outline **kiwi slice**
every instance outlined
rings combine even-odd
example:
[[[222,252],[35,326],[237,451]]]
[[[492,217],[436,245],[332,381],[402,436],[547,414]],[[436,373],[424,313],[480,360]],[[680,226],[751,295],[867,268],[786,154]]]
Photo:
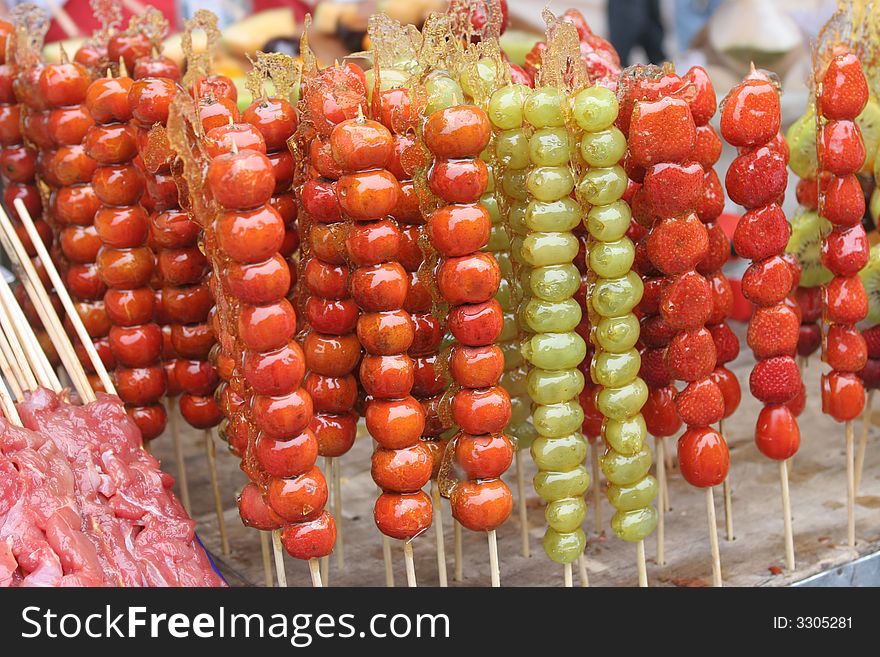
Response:
[[[856,122],[860,129],[865,146],[866,156],[862,171],[867,173],[872,171],[875,166],[877,152],[880,145],[880,104],[870,98],[862,112],[856,117]]]
[[[823,236],[829,233],[832,228],[831,224],[826,219],[822,218],[815,211],[800,207],[791,220],[792,230],[786,251],[796,256],[802,267],[800,283],[801,287],[815,287],[828,283],[833,277],[830,271],[821,264],[820,250]]]
[[[880,323],[880,243],[871,247],[870,251],[868,264],[858,273],[866,290],[868,301],[868,308],[867,321],[872,325]]]
[[[786,136],[790,151],[789,167],[799,178],[815,178],[817,174],[816,129],[815,115],[812,108],[808,107],[807,111],[788,128]]]

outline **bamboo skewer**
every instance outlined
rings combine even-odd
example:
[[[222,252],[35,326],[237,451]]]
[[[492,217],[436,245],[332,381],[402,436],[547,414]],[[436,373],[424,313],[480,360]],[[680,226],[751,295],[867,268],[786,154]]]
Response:
[[[730,541],[734,540],[732,505],[732,494],[730,480],[730,469],[722,484],[725,518],[726,540]],[[719,433],[727,444],[727,437],[724,428],[724,423],[723,419],[719,421]]]
[[[325,556],[320,558],[320,573],[322,579],[323,587],[329,587],[329,556]]]
[[[312,583],[313,588],[321,588],[325,586],[322,582],[319,563],[317,559],[313,558],[309,560],[309,567]]]
[[[104,388],[107,393],[116,394],[115,387],[107,370],[100,358],[67,290],[47,250],[41,240],[31,217],[22,201],[18,198],[14,204],[19,216],[56,291],[58,297]],[[4,216],[0,214],[0,222]]]
[[[333,486],[334,514],[337,532],[337,538],[334,550],[336,553],[337,568],[342,572],[345,563],[344,554],[343,525],[343,510],[341,480],[341,464],[338,458],[334,458],[332,462],[332,482]]]
[[[665,437],[659,436],[655,438],[655,446],[657,465],[657,474],[659,490],[657,537],[656,562],[658,566],[665,566],[665,517],[667,493],[666,494],[667,485],[665,455]]]
[[[850,420],[845,423],[846,443],[846,463],[847,485],[847,542],[850,547],[855,547],[855,497],[854,466],[854,431],[853,422]]]
[[[0,379],[0,406],[6,418],[12,423],[21,426],[22,423],[14,402],[5,384]],[[0,358],[3,361],[4,371],[9,365],[5,354],[0,354]]]
[[[435,526],[437,559],[439,586],[442,588],[448,587],[448,579],[445,549],[445,540],[443,527],[442,508],[441,497],[439,493],[439,489],[435,481],[431,482],[431,494],[433,506],[433,518]]]
[[[191,515],[190,494],[188,483],[188,478],[182,441],[180,436],[177,418],[177,402],[175,397],[167,397],[168,410],[167,412],[169,429],[170,429],[177,467],[178,480],[181,496],[181,500],[184,507],[188,514]]]
[[[573,582],[572,567],[571,563],[565,563],[563,570],[563,579],[564,587],[569,588],[573,587]]]
[[[403,546],[406,574],[408,587],[417,587],[416,575],[415,571],[413,549],[411,541],[404,541]]]
[[[648,585],[646,562],[644,542],[643,539],[637,543],[637,557],[638,581],[640,587],[647,587]]]
[[[2,312],[0,315],[0,327],[5,335],[9,337],[6,341],[9,346],[11,354],[10,366],[16,374],[21,377],[18,381],[20,387],[24,390],[32,390],[38,387],[36,379],[33,372],[28,365],[28,360],[19,341],[15,339],[16,333],[12,318],[8,313]],[[0,302],[0,308],[4,305]]]
[[[795,556],[792,526],[791,507],[789,489],[788,469],[785,461],[780,461],[779,465],[782,494],[783,511],[786,564],[789,571],[795,570]]]
[[[496,588],[500,586],[500,572],[496,533],[495,529],[488,531],[488,539],[490,562],[490,567],[491,585]]]
[[[579,575],[581,586],[585,588],[589,587],[589,580],[588,573],[586,565],[586,555],[582,553],[578,558],[578,563]]]
[[[463,561],[462,538],[462,526],[458,521],[454,521],[454,578],[456,582],[463,582]]]
[[[601,490],[599,472],[599,459],[598,448],[599,442],[598,439],[590,445],[591,469],[593,490],[592,490],[594,513],[594,520],[595,530],[598,535],[601,535],[603,531],[603,524],[601,504]]]
[[[229,542],[225,520],[223,513],[223,506],[216,465],[216,449],[213,438],[213,433],[211,429],[206,429],[204,432],[205,447],[208,461],[212,491],[214,499],[222,552],[224,556],[230,556],[230,551]]]
[[[723,585],[722,578],[719,545],[717,531],[717,521],[715,511],[713,487],[706,487],[706,502],[711,555],[712,559],[712,570],[713,586],[720,587]]]
[[[13,396],[17,401],[21,401],[24,396],[24,391],[22,387],[22,375],[18,363],[15,363],[11,346],[6,338],[5,334],[0,333],[0,355],[2,355],[2,362],[0,365],[4,377],[8,383]]]
[[[260,537],[261,549],[264,573],[264,583],[266,587],[272,587],[273,583],[273,574],[270,553],[270,542],[269,533],[258,530]]]
[[[530,558],[529,532],[525,481],[524,470],[521,454],[521,450],[515,450],[516,481],[518,496],[518,506],[523,557]]]
[[[390,538],[384,534],[382,537],[382,544],[383,558],[385,570],[386,587],[394,587],[395,585],[391,551],[391,547]]]
[[[333,476],[332,471],[334,458],[325,455],[323,462],[323,470],[326,475],[326,479],[328,483],[328,496],[326,508],[332,509],[334,505],[335,492],[335,488],[333,484]],[[323,586],[328,588],[329,584],[329,565],[330,557],[328,555],[320,558],[320,570]]]
[[[868,436],[872,422],[871,415],[875,392],[875,390],[870,390],[868,394],[864,410],[862,416],[862,428],[855,461],[854,489],[854,493],[857,498],[858,496],[866,452]]]
[[[275,564],[275,568],[278,585],[278,587],[285,588],[287,587],[286,571],[284,561],[284,557],[281,539],[281,530],[274,530],[272,533],[272,541]],[[314,560],[311,558],[309,565],[311,571]],[[320,575],[318,575],[318,586],[320,586]],[[314,583],[315,579],[315,575],[313,571],[312,578]]]

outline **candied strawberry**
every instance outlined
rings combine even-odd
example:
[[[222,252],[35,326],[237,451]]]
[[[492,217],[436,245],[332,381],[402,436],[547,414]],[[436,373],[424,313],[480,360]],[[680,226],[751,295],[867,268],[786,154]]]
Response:
[[[707,170],[713,167],[718,161],[721,155],[722,149],[722,143],[715,129],[710,125],[699,125],[696,129],[696,134],[694,150],[692,155],[693,159],[700,163]]]
[[[648,233],[648,229],[647,229],[636,221],[631,221],[626,233],[627,236],[635,243],[644,238]]]
[[[649,167],[646,171],[642,189],[646,195],[653,214],[660,217],[675,217],[689,211],[697,206],[703,187],[703,168],[697,163],[679,164],[667,162],[662,162]]]
[[[719,271],[729,259],[730,251],[730,242],[724,229],[718,223],[711,223],[706,226],[708,234],[709,244],[707,255],[697,266],[697,271],[705,275]]]
[[[821,263],[836,276],[854,276],[868,263],[869,255],[869,246],[867,236],[864,228],[860,223],[847,228],[841,227],[835,228],[823,241],[821,247]]]
[[[854,119],[862,110],[867,102],[868,96],[868,86],[860,63],[857,57],[850,53],[836,55],[829,64],[822,78],[822,84],[819,102],[820,113],[830,119]]]
[[[822,311],[822,291],[820,287],[805,288],[800,286],[795,292],[795,296],[798,303],[801,308],[802,318],[802,322],[807,323],[814,323],[820,319]]]
[[[711,289],[712,303],[712,310],[705,324],[715,325],[720,323],[731,314],[733,307],[734,300],[733,291],[727,276],[720,271],[716,272],[707,276],[707,281]]]
[[[658,314],[660,307],[661,295],[666,283],[665,277],[658,276],[656,277],[648,277],[643,280],[643,291],[642,298],[637,308],[645,315]]]
[[[636,243],[635,252],[635,256],[632,269],[643,277],[654,276],[660,276],[661,272],[654,266],[649,257],[647,247],[648,238],[644,237]]]
[[[755,261],[759,261],[782,252],[787,244],[790,237],[791,229],[782,209],[774,203],[747,211],[738,222],[733,237],[733,248],[740,257]]]
[[[716,364],[720,366],[736,359],[740,350],[739,338],[725,321],[716,325],[707,327],[711,334],[716,348]]]
[[[650,228],[655,224],[659,217],[654,211],[650,201],[650,198],[644,187],[640,187],[634,194],[631,203],[631,209],[633,220],[645,228]]]
[[[709,331],[703,328],[692,331],[682,331],[673,337],[666,350],[666,362],[672,376],[675,380],[692,381],[708,376],[715,366],[716,356],[714,342]]]
[[[871,358],[866,361],[865,367],[857,374],[862,381],[865,388],[873,390],[880,388],[880,359]]]
[[[696,126],[705,126],[716,113],[717,105],[714,88],[707,72],[701,66],[693,66],[682,77],[683,82],[690,84],[696,92],[689,102],[689,106]]]
[[[729,469],[729,453],[728,446],[719,432],[710,427],[694,427],[689,429],[679,438],[677,449],[680,470],[685,480],[692,485],[699,488],[707,488],[719,485],[726,479]]]
[[[641,329],[640,338],[644,346],[658,348],[667,346],[672,339],[676,334],[676,330],[671,328],[660,315],[655,315],[644,318],[641,322]]]
[[[631,203],[632,198],[635,193],[640,187],[641,183],[634,181],[630,175],[627,187],[621,199],[628,204],[632,204]],[[623,160],[621,161],[622,165],[627,158],[627,154],[625,154]],[[630,235],[631,239],[634,238]]]
[[[764,407],[759,413],[755,431],[755,441],[758,448],[764,455],[771,459],[783,461],[794,455],[798,450],[800,442],[800,434],[795,415],[787,406],[779,404],[772,404]]]
[[[695,125],[686,102],[676,98],[666,97],[656,101],[637,102],[633,110],[629,133],[628,146],[634,162],[640,166],[647,167],[660,162],[682,162],[689,158],[693,150],[695,139]]]
[[[870,359],[880,359],[880,325],[875,325],[863,331],[862,335],[866,343],[867,354]]]
[[[800,307],[797,301],[792,294],[782,300],[781,304],[787,307],[792,310],[795,314],[798,320],[798,324],[802,324],[802,312]]]
[[[651,435],[658,437],[672,436],[678,433],[682,423],[676,408],[675,400],[678,393],[674,385],[650,389],[647,399],[642,409],[642,413],[647,428]]]
[[[655,78],[643,77],[627,80],[627,84],[622,87],[620,95],[620,107],[616,125],[625,135],[629,136],[630,129],[636,102],[656,101],[664,95],[668,95],[673,91],[680,88],[682,84],[681,78],[673,73],[664,73]]]
[[[752,395],[765,404],[779,404],[786,403],[794,397],[800,388],[801,380],[799,369],[793,357],[789,356],[778,356],[764,360],[758,361],[751,372],[749,382]]]
[[[824,313],[827,322],[845,324],[854,324],[864,319],[868,311],[868,305],[867,296],[861,279],[857,276],[850,277],[836,277],[823,287]]]
[[[596,385],[592,385],[588,383],[584,388],[579,397],[580,404],[584,412],[584,420],[582,424],[582,431],[589,440],[594,440],[601,435],[601,429],[604,417],[597,407],[596,402],[598,393],[602,387]]]
[[[858,178],[855,174],[851,173],[843,176],[826,175],[822,177],[820,185],[823,197],[822,204],[822,215],[836,226],[854,226],[860,224],[865,213],[866,204],[864,192]],[[818,209],[818,197],[815,205]]]
[[[802,272],[802,267],[800,262],[795,254],[787,252],[783,252],[780,257],[788,263],[792,276],[792,282],[789,294],[793,295],[798,287],[799,286]]]
[[[793,413],[795,417],[800,416],[806,405],[806,401],[807,395],[806,390],[806,386],[802,383],[798,392],[793,399],[784,405]]]
[[[640,376],[650,388],[655,388],[669,385],[672,381],[669,371],[665,363],[665,348],[650,348],[646,347],[641,350],[641,359]]]
[[[838,421],[849,421],[858,417],[863,412],[865,401],[864,386],[860,378],[852,373],[832,372],[822,375],[821,383],[822,397],[822,412],[829,415]]]
[[[858,372],[863,368],[867,360],[867,350],[866,343],[859,330],[852,326],[833,324],[828,327],[823,356],[823,360],[830,365],[833,370],[844,372]]]
[[[763,260],[751,264],[744,273],[741,281],[743,295],[758,306],[770,306],[778,303],[787,296],[792,288],[793,275],[789,264],[780,256],[772,256]]]
[[[769,307],[757,308],[750,319],[747,334],[747,342],[757,359],[764,359],[776,356],[794,354],[796,350],[800,325],[796,313],[790,308],[782,304],[777,304]]]
[[[661,293],[659,309],[661,317],[665,319],[667,325],[674,330],[690,330],[702,327],[706,322],[713,310],[713,293],[712,288],[706,278],[694,271],[690,271],[675,277],[668,279]]]
[[[722,366],[717,366],[709,376],[710,379],[715,382],[722,394],[724,402],[724,409],[723,418],[726,418],[733,414],[739,405],[741,400],[741,390],[739,382],[735,375],[729,370]]]
[[[634,161],[628,149],[620,163],[626,172],[628,177],[631,182],[640,186],[645,176],[645,168]]]
[[[822,336],[821,330],[818,324],[814,323],[802,323],[799,328],[799,333],[798,337],[797,350],[798,355],[805,356],[809,356],[816,352],[821,344]]]
[[[662,272],[668,274],[679,274],[694,269],[705,257],[708,250],[708,234],[705,227],[693,213],[686,216],[664,219],[656,225],[647,238],[647,254],[653,264]]]
[[[787,163],[790,158],[790,150],[784,135],[779,131],[772,140],[766,144],[767,147],[781,155]]]
[[[724,209],[725,200],[724,191],[719,178],[714,169],[710,169],[704,174],[703,181],[703,192],[697,203],[696,209],[699,219],[706,224],[714,222],[720,216]]]
[[[747,147],[765,144],[773,139],[780,129],[780,104],[778,91],[772,83],[765,79],[746,79],[730,91],[721,104],[721,133],[726,141],[736,147]]]
[[[707,426],[715,423],[723,419],[725,410],[723,393],[711,378],[707,376],[686,386],[676,397],[676,407],[683,422],[689,426]]]
[[[799,204],[809,209],[818,210],[818,181],[815,179],[805,178],[799,180],[796,187],[796,198]],[[858,218],[861,218],[861,213]]]
[[[783,156],[777,152],[763,146],[737,156],[728,168],[725,180],[725,185],[728,195],[732,201],[747,208],[755,208],[775,202],[785,191],[788,179],[787,165]]]
[[[857,172],[863,166],[866,155],[865,147],[858,124],[851,120],[833,120],[826,123],[821,129],[821,137],[818,147],[819,163],[821,168],[835,175],[842,176]]]

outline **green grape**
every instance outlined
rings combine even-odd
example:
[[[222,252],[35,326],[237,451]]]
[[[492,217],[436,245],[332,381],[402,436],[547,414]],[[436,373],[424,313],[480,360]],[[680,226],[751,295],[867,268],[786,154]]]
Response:
[[[515,426],[511,424],[508,428],[508,435],[516,438],[516,449],[518,450],[530,448],[533,442],[538,435],[531,422],[525,422]]]
[[[504,356],[505,365],[505,369],[509,369],[518,367],[525,362],[519,343],[515,342],[508,342],[499,344]],[[511,391],[505,386],[509,393]]]
[[[648,388],[642,379],[637,377],[629,383],[619,387],[601,389],[597,397],[597,407],[606,418],[621,420],[636,415],[640,411],[648,397]]]
[[[573,230],[581,221],[581,207],[574,199],[567,197],[552,201],[531,201],[527,207],[526,224],[530,230],[542,232],[564,232]]]
[[[641,362],[640,354],[635,348],[621,353],[614,353],[601,351],[595,355],[591,368],[592,375],[597,384],[607,387],[619,387],[628,383],[635,379],[639,373]]]
[[[642,413],[635,415],[622,420],[608,419],[603,423],[603,441],[616,452],[626,455],[632,455],[642,450],[648,434],[646,425]]]
[[[573,432],[579,429],[583,422],[584,414],[578,399],[555,404],[545,405],[536,405],[533,409],[533,423],[540,435],[547,437],[559,437]]]
[[[502,375],[501,379],[502,385],[511,397],[523,397],[527,395],[527,370],[523,367],[518,366],[511,369],[506,370]],[[505,345],[501,345],[502,351]]]
[[[540,166],[560,166],[568,164],[571,151],[571,146],[567,130],[563,128],[542,128],[533,133],[529,142],[531,163]]]
[[[502,225],[493,225],[490,232],[490,237],[484,250],[491,252],[504,251],[509,249],[510,245],[510,238],[505,227]]]
[[[497,135],[495,142],[495,152],[497,160],[502,167],[510,169],[525,169],[530,165],[529,146],[529,137],[526,129],[518,128],[504,131]]]
[[[504,311],[502,331],[496,341],[498,343],[508,342],[517,338],[518,334],[518,327],[515,314],[511,308]]]
[[[586,504],[583,497],[574,497],[550,502],[545,509],[545,518],[549,527],[558,532],[565,533],[569,533],[574,531],[579,528],[583,521],[586,514]]]
[[[487,58],[481,58],[476,63],[476,67],[469,67],[463,71],[460,77],[461,85],[466,94],[472,98],[482,94],[478,93],[483,89],[491,89],[495,87],[494,83],[498,76],[498,71],[494,60]]]
[[[642,450],[632,455],[624,455],[610,450],[601,458],[601,469],[610,483],[617,485],[631,485],[642,479],[648,473],[653,461],[652,454],[648,446],[644,445]]]
[[[380,83],[379,87],[380,91],[385,91],[391,89],[405,87],[409,76],[406,72],[394,69],[386,69],[384,68],[380,70]],[[373,93],[375,85],[375,72],[372,68],[364,72],[366,84],[367,96],[368,101],[372,102]]]
[[[586,546],[586,538],[581,528],[569,533],[560,533],[552,528],[548,528],[545,533],[543,540],[543,548],[550,559],[559,564],[570,564],[577,560],[583,553]]]
[[[640,324],[634,314],[630,313],[620,317],[603,317],[595,327],[596,340],[602,349],[615,353],[619,353],[630,350],[637,343],[640,333]]]
[[[508,220],[510,225],[514,232],[520,235],[524,235],[527,234],[528,230],[526,222],[526,218],[528,207],[528,203],[520,201],[512,203],[508,215]]]
[[[518,425],[527,422],[531,414],[531,405],[529,400],[525,397],[511,397],[511,418],[509,424],[514,425]]]
[[[522,255],[526,262],[533,267],[570,263],[573,261],[579,250],[579,244],[577,238],[569,232],[552,232],[544,233],[532,232],[524,239],[522,247]]]
[[[429,116],[436,111],[464,103],[464,95],[459,83],[445,75],[436,75],[431,77],[425,82],[425,86],[427,94],[427,100],[425,108],[425,116]]]
[[[602,86],[593,86],[581,90],[575,97],[572,110],[574,118],[580,128],[589,132],[597,132],[605,129],[612,125],[617,118],[619,110],[619,105],[615,93]]]
[[[511,277],[513,272],[512,255],[510,251],[505,251],[501,252],[495,252],[494,255],[499,266],[502,278],[507,279]],[[511,239],[511,251],[513,247],[513,242]]]
[[[549,438],[537,436],[531,446],[531,456],[539,470],[548,471],[558,471],[569,468],[574,464],[583,463],[587,455],[588,443],[581,433],[578,431],[571,434],[555,438]]]
[[[534,487],[539,496],[549,502],[556,500],[581,496],[586,492],[590,483],[590,476],[583,464],[573,464],[572,468],[566,471],[538,471],[533,480]]]
[[[507,169],[502,176],[502,180],[501,184],[502,188],[507,195],[517,200],[526,200],[528,196],[527,182],[529,171],[526,169],[519,170],[513,169]]]
[[[509,85],[496,90],[491,96],[488,106],[488,116],[493,125],[499,130],[508,130],[522,126],[523,120],[523,105],[530,92],[529,88],[523,85]]]
[[[586,218],[586,227],[594,239],[604,242],[611,242],[621,239],[626,233],[631,223],[631,209],[625,201],[619,199],[607,205],[596,205],[591,208]]]
[[[533,298],[527,303],[522,316],[530,330],[536,333],[562,333],[574,330],[580,322],[582,317],[582,311],[578,302],[573,299],[568,299],[558,302],[551,302]]]
[[[624,276],[612,279],[597,279],[590,296],[590,301],[595,311],[603,317],[617,317],[630,313],[641,300],[644,289],[643,283],[637,272],[631,271]]]
[[[518,235],[514,235],[511,240],[511,247],[510,256],[513,261],[522,265],[526,264],[522,254],[522,250],[524,242],[524,238]]]
[[[658,522],[658,515],[656,510],[652,505],[643,508],[626,512],[618,512],[612,517],[611,524],[612,530],[618,538],[630,542],[636,542],[646,539],[655,529]]]
[[[608,499],[618,511],[630,511],[649,506],[657,496],[658,482],[651,474],[630,485],[611,485],[607,492]]]
[[[589,267],[597,276],[608,279],[621,277],[630,271],[635,258],[635,248],[632,241],[625,236],[618,240],[611,242],[596,242],[590,245],[589,252]]]
[[[583,389],[585,382],[583,373],[577,369],[550,371],[534,368],[528,374],[527,380],[528,384],[528,392],[532,400],[537,404],[546,405],[559,403],[572,399],[580,394]]]
[[[500,208],[497,199],[494,194],[489,193],[485,193],[480,199],[479,203],[486,209],[489,214],[493,227],[497,224],[501,222],[502,218]]]
[[[480,159],[482,159],[486,165],[488,174],[487,179],[487,185],[485,194],[489,195],[494,193],[496,188],[495,173],[494,165],[491,163],[492,153],[487,149],[480,154]]]
[[[499,282],[499,286],[494,298],[499,302],[503,311],[509,311],[513,309],[516,304],[516,301],[513,297],[513,292],[512,287],[509,281],[503,278]]]
[[[568,166],[541,166],[532,169],[527,176],[526,182],[527,190],[532,196],[540,201],[552,201],[568,197],[574,188],[574,178]]]
[[[552,265],[535,268],[530,273],[529,287],[535,296],[546,301],[561,301],[572,297],[580,287],[580,275],[576,266],[570,263]]]
[[[531,91],[523,106],[524,117],[534,128],[551,127],[561,127],[565,125],[565,120],[562,108],[566,101],[564,93],[559,89],[552,87],[541,87]]]
[[[577,187],[579,196],[586,202],[592,205],[607,205],[621,198],[625,192],[628,185],[628,178],[624,169],[619,164],[611,167],[599,168],[593,168],[586,172]]]
[[[626,150],[626,138],[618,128],[613,126],[607,129],[597,132],[588,132],[583,135],[580,142],[580,152],[587,164],[592,167],[612,167],[620,161]]]
[[[534,335],[523,343],[523,355],[536,367],[549,370],[558,370],[576,368],[586,355],[586,344],[581,336],[574,332],[566,333],[550,333]]]

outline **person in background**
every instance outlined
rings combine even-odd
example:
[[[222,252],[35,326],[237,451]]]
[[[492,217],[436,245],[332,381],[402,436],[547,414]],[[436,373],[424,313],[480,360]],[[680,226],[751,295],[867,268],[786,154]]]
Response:
[[[679,52],[687,51],[692,47],[695,36],[704,26],[723,0],[675,0],[675,19],[676,41]]]
[[[661,17],[659,0],[608,0],[607,5],[610,41],[619,53],[623,66],[629,65],[632,51],[637,47],[641,47],[650,63],[659,64],[667,59],[663,48],[664,28]]]

